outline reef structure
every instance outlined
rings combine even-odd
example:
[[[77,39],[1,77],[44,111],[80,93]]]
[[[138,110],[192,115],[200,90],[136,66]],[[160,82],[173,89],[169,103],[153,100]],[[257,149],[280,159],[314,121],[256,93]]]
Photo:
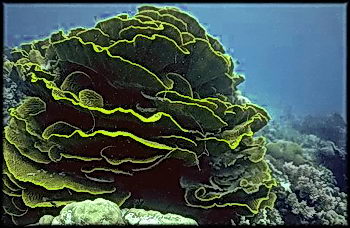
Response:
[[[193,217],[200,223],[229,223],[234,214],[256,214],[261,208],[272,207],[276,198],[271,189],[276,183],[264,158],[266,150],[264,137],[254,137],[254,133],[266,125],[270,118],[266,110],[254,104],[236,104],[234,95],[237,85],[244,81],[244,77],[235,73],[233,60],[217,39],[207,33],[194,17],[177,8],[142,5],[134,16],[123,14],[100,21],[92,28],[74,28],[66,34],[61,30],[54,33],[48,38],[27,43],[13,49],[5,63],[9,77],[21,79],[26,97],[18,106],[9,109],[10,118],[4,130],[3,140],[4,166],[3,172],[4,212],[11,217],[8,221],[18,224],[35,223],[37,219],[72,202],[98,198],[104,198],[121,205],[130,205],[141,200],[143,208],[163,211]],[[221,213],[220,221],[213,217],[216,213]],[[222,211],[228,212],[227,217],[223,217]]]

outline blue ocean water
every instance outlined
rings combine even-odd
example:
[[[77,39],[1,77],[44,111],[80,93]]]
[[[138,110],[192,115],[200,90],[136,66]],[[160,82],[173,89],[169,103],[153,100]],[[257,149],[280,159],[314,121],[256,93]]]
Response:
[[[239,86],[240,90],[254,102],[267,108],[274,118],[284,111],[299,115],[322,115],[337,112],[345,116],[346,104],[345,90],[346,78],[345,52],[346,48],[346,4],[221,4],[165,4],[171,6],[176,6],[194,15],[207,29],[210,34],[218,37],[227,50],[239,63],[235,70],[246,75],[246,81]],[[138,4],[5,4],[5,46],[14,46],[39,38],[43,38],[59,28],[66,30],[80,26],[92,27],[96,20],[109,17],[121,13],[135,14]]]

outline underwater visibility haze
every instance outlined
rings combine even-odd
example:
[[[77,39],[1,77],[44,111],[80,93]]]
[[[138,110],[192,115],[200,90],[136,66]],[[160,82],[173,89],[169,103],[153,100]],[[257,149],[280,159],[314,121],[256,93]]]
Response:
[[[302,224],[347,225],[347,166],[345,106],[345,5],[283,5],[205,4],[66,4],[5,4],[5,43],[3,60],[4,102],[2,216],[1,223],[18,225],[167,224],[298,225]],[[219,15],[214,15],[211,7],[216,7]]]

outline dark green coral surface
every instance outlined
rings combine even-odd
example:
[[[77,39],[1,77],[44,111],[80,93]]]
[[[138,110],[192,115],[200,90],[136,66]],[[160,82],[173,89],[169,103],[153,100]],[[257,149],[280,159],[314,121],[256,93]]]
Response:
[[[71,202],[102,197],[130,207],[138,200],[142,200],[142,207],[194,217],[200,223],[229,223],[232,216],[239,214],[255,214],[262,208],[274,206],[275,195],[269,191],[276,183],[264,158],[266,150],[264,137],[253,137],[270,119],[266,111],[255,104],[236,104],[234,97],[236,86],[244,80],[243,76],[235,74],[233,61],[216,38],[210,36],[194,17],[176,8],[143,5],[134,16],[123,14],[98,22],[94,28],[77,28],[65,33],[58,31],[46,39],[34,41],[13,49],[5,64],[10,76],[20,78],[25,84],[27,98],[18,106],[9,110],[11,118],[4,130],[4,168],[3,173],[5,201],[4,209],[11,222],[18,224],[29,224],[37,221],[39,215],[51,210],[55,210]],[[219,220],[214,217],[218,212],[223,217]]]

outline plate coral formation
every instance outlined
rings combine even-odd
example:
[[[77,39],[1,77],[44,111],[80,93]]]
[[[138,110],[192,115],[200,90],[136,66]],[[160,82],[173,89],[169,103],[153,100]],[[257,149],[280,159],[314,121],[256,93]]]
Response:
[[[27,43],[13,49],[4,64],[5,76],[21,80],[26,96],[19,105],[9,109],[9,119],[3,135],[4,149],[3,191],[5,195],[4,210],[14,224],[32,224],[42,215],[76,201],[99,198],[104,198],[121,205],[130,205],[138,200],[142,200],[142,207],[195,217],[199,223],[228,223],[235,214],[257,214],[260,209],[273,206],[276,196],[270,191],[276,184],[265,158],[265,138],[253,135],[267,124],[270,118],[266,110],[252,103],[241,104],[236,86],[244,81],[244,77],[234,72],[234,62],[217,39],[210,35],[206,31],[193,16],[177,8],[142,5],[134,16],[123,14],[100,21],[92,28],[75,28],[66,33],[58,30],[48,38]],[[219,211],[229,213],[220,221],[209,216]]]

